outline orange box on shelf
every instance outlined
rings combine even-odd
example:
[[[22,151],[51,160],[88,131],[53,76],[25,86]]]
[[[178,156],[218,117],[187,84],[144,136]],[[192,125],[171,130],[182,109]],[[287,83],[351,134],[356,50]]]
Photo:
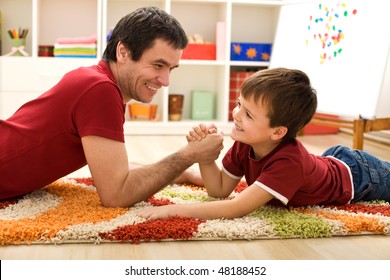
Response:
[[[133,104],[128,104],[129,113],[131,121],[132,120],[156,120],[157,105],[155,104],[151,104],[131,103]]]
[[[188,44],[186,48],[183,51],[183,53],[181,59],[186,59],[205,60],[216,60],[216,45],[214,44]]]
[[[339,128],[329,127],[328,126],[316,125],[309,123],[303,129],[302,134],[305,135],[327,134],[336,134],[339,132]],[[337,115],[325,114],[320,113],[316,113],[317,116],[324,116],[334,118],[336,119],[339,118]]]

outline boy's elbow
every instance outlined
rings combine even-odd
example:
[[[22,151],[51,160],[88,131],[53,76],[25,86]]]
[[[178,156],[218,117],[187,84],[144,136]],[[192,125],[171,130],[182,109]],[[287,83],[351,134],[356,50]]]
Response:
[[[219,199],[225,199],[229,197],[230,193],[217,192],[213,191],[215,192],[211,191],[207,191],[208,196]]]

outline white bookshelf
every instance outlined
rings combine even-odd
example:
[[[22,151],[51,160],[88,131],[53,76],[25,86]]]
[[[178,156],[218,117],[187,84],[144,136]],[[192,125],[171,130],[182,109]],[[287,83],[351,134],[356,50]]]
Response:
[[[268,62],[258,62],[230,61],[230,42],[250,42],[273,43],[279,15],[279,8],[287,1],[219,0],[153,0],[149,1],[129,0],[17,0],[0,0],[0,7],[3,16],[2,29],[3,55],[10,49],[10,41],[6,31],[13,27],[30,28],[26,41],[26,47],[29,57],[0,57],[0,118],[7,118],[21,105],[27,101],[36,97],[51,87],[68,71],[78,67],[96,64],[100,58],[106,45],[106,36],[121,17],[137,8],[148,5],[158,6],[177,18],[188,35],[201,34],[209,41],[215,42],[216,22],[225,22],[225,54],[221,59],[213,61],[203,60],[181,60],[180,67],[172,72],[169,87],[160,90],[153,102],[158,105],[158,121],[131,121],[126,111],[125,134],[185,134],[194,125],[201,121],[190,120],[191,112],[191,90],[207,90],[215,93],[215,119],[206,122],[214,122],[226,132],[230,132],[231,124],[228,120],[229,108],[229,86],[230,70],[240,68],[249,68],[268,67]],[[98,36],[98,55],[96,59],[86,59],[38,57],[38,45],[53,45],[57,37],[89,36],[94,34]],[[183,117],[181,121],[168,121],[168,96],[171,92],[184,94]]]

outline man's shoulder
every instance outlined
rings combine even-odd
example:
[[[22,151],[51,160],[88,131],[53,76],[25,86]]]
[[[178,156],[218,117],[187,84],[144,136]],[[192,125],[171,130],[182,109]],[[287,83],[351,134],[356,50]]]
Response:
[[[89,84],[108,83],[115,85],[115,83],[106,72],[101,69],[98,65],[93,65],[91,66],[83,66],[75,69],[69,72],[64,75],[64,79],[72,80],[73,83],[77,83],[77,82]]]

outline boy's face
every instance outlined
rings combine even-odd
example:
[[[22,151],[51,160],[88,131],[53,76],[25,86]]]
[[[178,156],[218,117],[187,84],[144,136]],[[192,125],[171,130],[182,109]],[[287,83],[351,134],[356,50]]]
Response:
[[[270,127],[270,119],[267,117],[268,109],[261,99],[255,102],[253,97],[249,99],[244,99],[241,95],[237,101],[237,105],[233,111],[234,126],[231,133],[231,136],[233,140],[248,144],[255,148],[256,146],[265,148],[276,145],[272,137],[275,133],[275,129]]]

